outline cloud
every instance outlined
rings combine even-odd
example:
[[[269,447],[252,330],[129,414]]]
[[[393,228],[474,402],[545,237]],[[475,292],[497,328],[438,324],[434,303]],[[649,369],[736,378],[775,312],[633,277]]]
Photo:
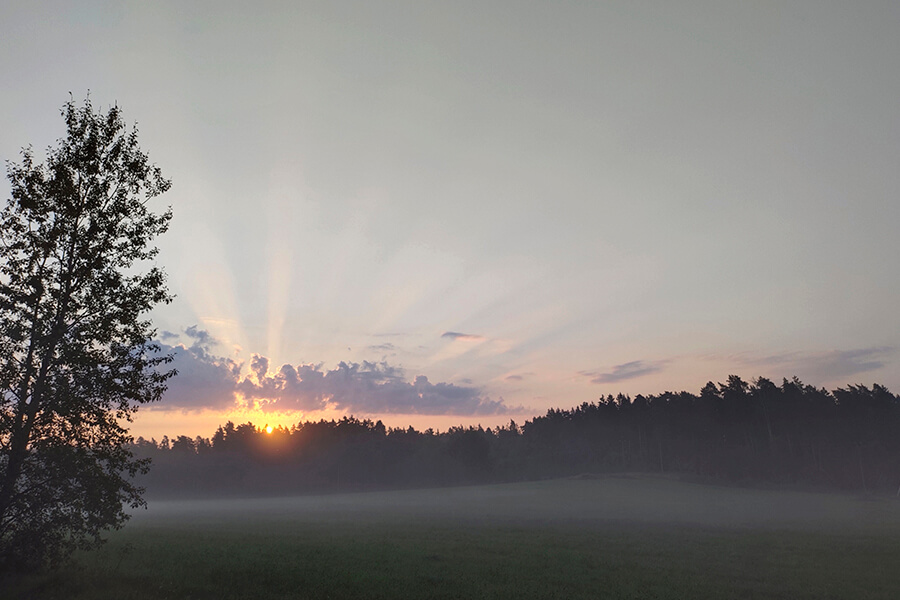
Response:
[[[311,411],[329,407],[348,412],[375,413],[379,414],[474,415],[505,414],[511,410],[501,401],[495,401],[483,396],[479,388],[445,383],[431,383],[425,375],[418,375],[411,383],[405,379],[403,371],[384,362],[375,363],[365,361],[361,363],[341,363],[334,369],[322,370],[321,365],[283,365],[277,373],[261,379],[244,378],[238,385],[239,392],[246,398],[256,399],[263,410],[284,411],[294,410]]]
[[[310,412],[327,408],[364,414],[487,415],[522,412],[522,407],[508,407],[503,400],[493,400],[475,386],[430,381],[425,375],[418,375],[410,382],[402,369],[384,362],[341,363],[328,371],[320,364],[283,365],[272,373],[269,358],[258,354],[253,354],[246,370],[243,363],[213,353],[204,345],[216,342],[208,333],[193,327],[184,332],[196,341],[189,347],[183,345],[171,346],[161,343],[163,351],[173,355],[173,366],[179,373],[169,381],[169,387],[161,402],[162,407],[190,410],[233,408],[242,400],[267,411],[297,411]]]
[[[168,380],[167,389],[161,401],[162,406],[192,410],[198,410],[207,408],[220,409],[234,407],[236,384],[242,365],[231,359],[215,356],[197,344],[187,348],[183,345],[171,346],[161,344],[163,352],[173,355],[173,362],[165,367],[177,369],[177,375]]]
[[[386,352],[395,350],[396,347],[390,343],[385,343],[377,345],[372,345],[368,346],[368,350],[377,351],[386,351]]]
[[[459,332],[447,331],[442,334],[440,338],[449,338],[455,340],[476,341],[485,339],[483,335],[461,333]]]
[[[896,353],[896,348],[883,346],[849,350],[837,350],[815,353],[805,353],[795,352],[756,357],[744,355],[731,356],[730,359],[746,365],[756,365],[778,367],[800,377],[817,381],[832,381],[883,368],[888,364],[888,358]]]
[[[266,377],[268,372],[269,362],[268,358],[254,353],[251,358],[250,370],[256,377],[258,381],[263,381]]]
[[[186,335],[194,340],[194,345],[196,345],[208,348],[219,343],[207,330],[199,329],[197,325],[193,325],[183,330]]]
[[[661,371],[666,361],[649,362],[642,360],[638,360],[614,366],[611,371],[602,373],[597,371],[589,372],[583,370],[580,374],[591,378],[591,382],[596,384],[611,383],[638,378],[653,373]]]
[[[847,376],[879,369],[887,365],[885,359],[894,353],[894,349],[890,347],[875,347],[871,348],[841,351],[837,351],[827,354],[819,360],[819,366],[825,368],[829,374],[841,376]]]
[[[170,340],[178,338],[179,336],[178,334],[165,330],[163,330],[159,336],[161,340]]]
[[[504,377],[504,381],[512,381],[516,382],[524,380],[535,375],[535,373],[531,371],[527,372],[515,373],[510,374]]]

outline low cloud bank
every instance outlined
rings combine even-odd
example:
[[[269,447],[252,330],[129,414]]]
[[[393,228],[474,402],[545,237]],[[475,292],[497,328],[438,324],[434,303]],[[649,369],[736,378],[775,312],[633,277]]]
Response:
[[[190,344],[169,345],[160,341],[164,352],[173,354],[172,365],[179,373],[170,382],[161,404],[166,407],[186,409],[221,409],[233,407],[243,401],[266,411],[314,411],[328,408],[364,414],[486,415],[505,414],[517,410],[506,406],[503,401],[489,399],[479,387],[440,382],[433,383],[423,374],[408,382],[403,369],[384,362],[342,362],[332,369],[323,369],[323,364],[285,364],[271,373],[268,357],[253,354],[249,363],[249,373],[244,373],[244,363],[214,354],[211,349],[217,342],[209,333],[193,326],[183,331]]]

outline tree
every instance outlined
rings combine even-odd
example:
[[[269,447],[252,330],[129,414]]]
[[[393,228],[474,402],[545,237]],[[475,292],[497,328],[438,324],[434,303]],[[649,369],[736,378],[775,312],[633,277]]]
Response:
[[[162,365],[171,361],[152,340],[155,332],[145,314],[156,304],[171,302],[162,269],[152,265],[141,271],[158,253],[150,242],[169,227],[171,208],[156,215],[147,203],[171,186],[138,146],[136,127],[126,128],[118,107],[96,112],[88,99],[80,108],[71,99],[62,109],[67,135],[47,150],[44,164],[37,164],[31,147],[22,150],[20,163],[6,163],[11,196],[0,214],[0,448],[0,570],[54,564],[77,548],[89,548],[101,543],[103,530],[121,527],[128,517],[125,505],[135,508],[145,504],[132,478],[147,469],[147,461],[136,460],[125,445],[132,442],[127,427],[139,405],[160,399],[167,378],[175,373]]]

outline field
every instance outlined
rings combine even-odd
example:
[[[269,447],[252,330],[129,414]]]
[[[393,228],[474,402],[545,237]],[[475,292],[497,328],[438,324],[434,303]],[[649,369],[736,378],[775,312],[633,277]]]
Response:
[[[671,479],[635,476],[574,479],[474,487],[246,500],[154,501],[99,551],[78,555],[72,565],[56,573],[5,582],[4,598],[67,599],[409,598],[900,598],[900,502],[897,498],[744,489],[687,483]]]

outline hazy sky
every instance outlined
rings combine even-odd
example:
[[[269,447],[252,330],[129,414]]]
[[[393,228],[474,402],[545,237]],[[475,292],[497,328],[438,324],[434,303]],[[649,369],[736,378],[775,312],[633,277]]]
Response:
[[[900,167],[900,35],[900,2],[480,2],[6,2],[0,8],[0,157],[15,160],[22,145],[44,148],[64,133],[59,109],[69,96],[122,107],[127,121],[139,123],[141,145],[174,183],[160,204],[174,206],[173,227],[158,243],[176,302],[154,313],[161,341],[174,349],[181,374],[161,404],[137,418],[136,434],[209,434],[227,418],[284,424],[346,412],[419,427],[505,422],[621,392],[697,391],[707,380],[798,377],[819,387],[878,382],[900,392]]]

